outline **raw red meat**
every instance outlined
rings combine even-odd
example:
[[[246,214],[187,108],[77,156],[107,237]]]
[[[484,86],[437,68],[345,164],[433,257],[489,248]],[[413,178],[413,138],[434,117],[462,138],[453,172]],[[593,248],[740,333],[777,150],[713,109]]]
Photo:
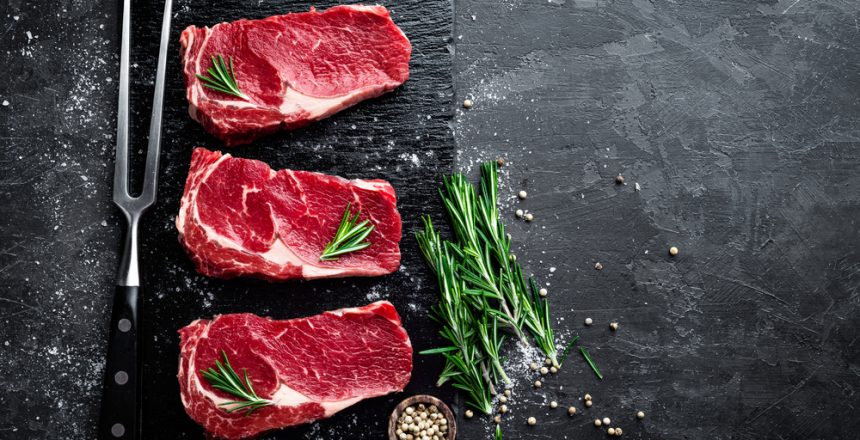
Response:
[[[181,350],[178,376],[182,401],[188,415],[217,438],[234,439],[247,438],[269,430],[305,423],[327,417],[364,399],[401,391],[410,379],[412,367],[412,349],[410,341],[393,306],[389,302],[381,301],[359,308],[342,309],[307,318],[279,321],[248,314],[221,315],[212,320],[197,320],[180,330]],[[274,401],[274,405],[263,407],[247,416],[240,412],[228,413],[219,404],[234,400],[233,396],[213,388],[199,372],[215,366],[215,360],[222,360],[222,349],[239,376],[245,368],[258,397]]]
[[[274,171],[264,162],[237,158],[197,147],[194,151],[176,224],[180,238],[200,273],[215,277],[255,276],[272,280],[330,278],[352,276],[377,276],[397,271],[400,261],[401,219],[396,207],[395,190],[385,180],[347,180],[340,177],[311,172],[286,170]],[[353,213],[361,212],[361,220],[367,219],[376,227],[367,239],[371,244],[369,248],[346,254],[334,261],[320,261],[320,255],[337,230],[348,202]]]
[[[215,25],[211,28],[190,26],[183,31],[180,39],[190,116],[201,123],[207,131],[229,146],[247,143],[261,136],[281,130],[298,128],[333,114],[366,99],[378,96],[399,86],[408,79],[411,44],[404,34],[391,20],[387,8],[380,6],[344,5],[318,12],[313,8],[307,13],[294,13],[257,20],[243,20]],[[232,56],[237,83],[247,100],[204,87],[195,74],[205,75],[213,55],[222,55],[226,63]]]

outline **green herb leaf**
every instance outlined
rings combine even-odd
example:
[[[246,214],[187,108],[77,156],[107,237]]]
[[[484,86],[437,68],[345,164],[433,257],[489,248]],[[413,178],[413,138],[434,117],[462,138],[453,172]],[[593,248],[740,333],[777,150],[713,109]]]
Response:
[[[364,249],[371,245],[369,241],[364,241],[374,229],[376,225],[370,225],[369,220],[365,220],[359,223],[360,211],[353,217],[350,210],[351,204],[347,203],[342,219],[333,239],[326,245],[320,257],[320,261],[329,261],[336,260],[342,255]]]
[[[559,360],[559,365],[563,365],[564,362],[567,357],[570,350],[573,346],[579,339],[578,335],[572,338],[565,347],[561,356]]]
[[[229,413],[239,411],[245,411],[245,415],[248,416],[258,409],[273,404],[270,400],[260,398],[254,391],[246,369],[243,369],[243,380],[232,367],[225,352],[222,350],[224,364],[217,360],[215,362],[215,368],[210,367],[208,370],[199,370],[203,377],[215,388],[242,399],[240,400],[226,402],[218,405],[224,407],[230,406],[224,409]]]
[[[603,376],[591,357],[587,351],[584,347],[580,347],[580,351],[582,355],[599,379],[603,380]]]
[[[501,425],[496,425],[494,440],[503,440],[502,432],[500,426]]]
[[[229,68],[222,57],[219,53],[217,60],[215,55],[211,56],[212,66],[207,71],[209,76],[205,76],[198,74],[195,75],[203,82],[203,85],[211,89],[235,96],[243,99],[247,99],[240,90],[237,83],[233,67],[233,59],[229,56]]]
[[[424,350],[419,353],[419,354],[424,355],[439,354],[458,350],[458,348],[453,346],[448,346],[450,347],[444,347],[432,349]]]

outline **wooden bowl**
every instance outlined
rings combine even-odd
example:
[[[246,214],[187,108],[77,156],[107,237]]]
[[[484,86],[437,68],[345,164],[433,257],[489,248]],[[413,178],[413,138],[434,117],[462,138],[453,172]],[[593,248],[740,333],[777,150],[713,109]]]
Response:
[[[448,406],[440,400],[430,395],[415,395],[400,402],[390,415],[388,432],[390,440],[400,440],[396,434],[397,428],[397,421],[402,413],[407,407],[423,403],[427,406],[435,405],[441,414],[447,419],[448,429],[446,440],[455,440],[456,436],[456,419]]]

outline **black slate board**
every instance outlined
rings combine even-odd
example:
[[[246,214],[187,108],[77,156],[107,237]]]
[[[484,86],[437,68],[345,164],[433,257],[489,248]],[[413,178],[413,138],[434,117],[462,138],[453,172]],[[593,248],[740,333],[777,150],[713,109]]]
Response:
[[[223,313],[248,312],[280,319],[307,316],[333,309],[362,305],[384,298],[397,307],[417,349],[428,348],[433,334],[427,312],[436,295],[410,233],[415,229],[421,213],[440,211],[436,190],[437,176],[450,171],[453,160],[453,139],[449,130],[452,97],[451,54],[446,47],[451,33],[452,9],[449,2],[416,0],[390,4],[394,21],[404,30],[413,45],[410,79],[404,86],[380,98],[367,101],[308,128],[259,140],[251,145],[226,150],[240,157],[263,160],[276,169],[285,168],[310,170],[354,178],[380,178],[390,181],[398,193],[398,207],[404,220],[403,259],[400,271],[387,277],[305,282],[272,283],[250,279],[220,280],[197,275],[177,241],[174,221],[193,146],[221,147],[217,140],[204,134],[200,126],[189,118],[178,56],[171,59],[165,109],[164,140],[159,203],[146,219],[141,265],[145,271],[145,381],[144,432],[146,438],[199,438],[202,430],[185,414],[178,397],[177,371],[178,341],[176,330],[195,319]],[[435,360],[416,356],[415,375],[406,393],[365,401],[325,421],[271,434],[265,438],[295,438],[299,436],[334,438],[349,432],[351,438],[379,439],[385,435],[387,415],[400,399],[412,392],[426,392],[439,369]],[[308,9],[311,3],[295,1],[248,2],[244,1],[193,2],[179,6],[173,24],[175,43],[179,32],[189,24],[206,25],[243,18],[255,18]],[[136,4],[135,59],[140,66],[137,85],[145,85],[153,75],[157,40],[153,38],[160,22],[160,1]],[[134,108],[146,112],[150,89],[137,87]],[[145,139],[148,118],[137,117],[136,139]],[[312,3],[321,10],[339,2]],[[178,52],[178,42],[170,51]]]
[[[143,220],[141,259],[144,295],[144,438],[203,438],[203,430],[183,412],[176,378],[179,340],[177,330],[195,319],[231,312],[250,312],[279,319],[301,317],[343,307],[360,306],[383,298],[395,304],[418,351],[432,346],[434,335],[427,312],[436,295],[411,235],[422,213],[439,212],[436,177],[450,171],[453,163],[451,50],[452,6],[448,0],[409,0],[389,5],[394,20],[413,42],[410,79],[404,86],[380,98],[367,101],[305,129],[262,139],[251,145],[226,150],[188,116],[179,56],[179,33],[188,25],[213,25],[217,22],[326,8],[342,2],[232,1],[175,1],[165,99],[159,201]],[[0,333],[10,350],[30,350],[14,358],[17,368],[3,360],[3,371],[14,371],[1,382],[7,390],[0,399],[0,438],[90,438],[94,436],[115,262],[119,244],[121,218],[109,205],[114,138],[119,15],[115,1],[82,10],[57,5],[58,27],[51,29],[53,11],[27,10],[27,18],[43,17],[44,28],[27,30],[66,49],[56,50],[46,43],[34,58],[42,69],[14,64],[16,82],[3,97],[52,84],[65,74],[96,85],[64,85],[74,103],[66,111],[88,120],[63,124],[61,111],[41,120],[25,100],[13,100],[16,111],[32,112],[32,116],[4,121],[4,139],[15,139],[15,128],[25,126],[44,142],[61,137],[69,156],[55,159],[34,156],[20,146],[3,151],[3,165],[15,180],[3,179],[5,189],[24,181],[23,191],[34,181],[35,195],[19,198],[27,192],[4,191],[3,251],[3,271],[47,262],[50,268],[40,277],[10,276],[8,290],[16,292],[0,301],[4,329]],[[277,168],[312,170],[352,178],[383,178],[394,184],[404,225],[402,269],[387,277],[273,284],[253,279],[219,280],[198,276],[178,242],[174,221],[194,146],[225,150],[237,156],[262,160]],[[380,439],[385,435],[388,414],[400,399],[417,392],[428,392],[440,368],[437,359],[416,356],[414,377],[405,393],[364,401],[325,421],[274,433],[263,438],[341,438],[344,432],[352,438]],[[133,1],[132,70],[132,151],[145,148],[163,1]],[[81,243],[49,238],[44,250],[28,246],[36,255],[19,256],[14,244],[51,234],[51,222],[64,229],[86,218],[88,238]],[[42,166],[51,162],[56,169],[79,163],[90,177],[70,174],[62,182]],[[50,354],[72,348],[92,362],[67,364]],[[32,296],[51,295],[54,288],[60,299],[53,305],[30,306]],[[39,415],[52,423],[32,423],[31,408],[57,408]],[[26,216],[30,209],[54,214],[54,218],[36,222]],[[47,62],[51,59],[76,59],[79,64]],[[26,153],[31,165],[20,161]]]

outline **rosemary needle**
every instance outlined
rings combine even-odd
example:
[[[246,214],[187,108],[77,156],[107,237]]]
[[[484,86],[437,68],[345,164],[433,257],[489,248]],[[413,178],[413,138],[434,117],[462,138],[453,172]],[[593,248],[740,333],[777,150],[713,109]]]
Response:
[[[562,365],[565,360],[567,357],[570,350],[573,346],[579,339],[578,335],[571,339],[565,347],[561,356],[559,360],[559,365]]]
[[[599,379],[603,380],[603,376],[591,357],[587,351],[584,347],[579,347],[581,354],[592,369]]]

